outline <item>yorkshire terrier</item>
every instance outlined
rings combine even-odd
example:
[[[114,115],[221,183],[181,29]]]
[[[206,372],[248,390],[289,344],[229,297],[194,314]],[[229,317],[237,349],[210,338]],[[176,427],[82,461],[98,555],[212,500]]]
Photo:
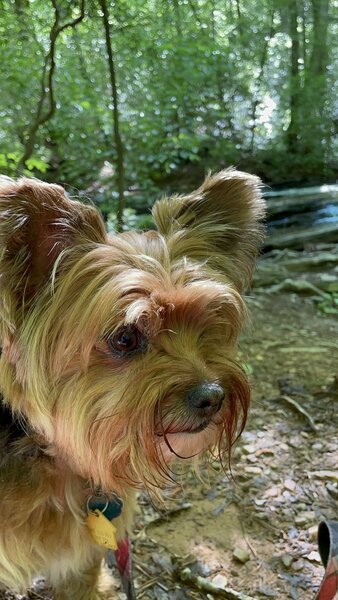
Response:
[[[0,587],[23,592],[36,574],[45,574],[57,600],[96,600],[109,597],[99,591],[98,578],[106,547],[114,548],[124,541],[131,527],[136,490],[143,486],[158,498],[174,478],[173,461],[182,462],[207,454],[229,455],[232,444],[244,427],[251,393],[245,372],[236,361],[237,342],[246,315],[243,293],[250,283],[254,262],[262,236],[264,209],[259,178],[230,168],[207,178],[201,186],[189,195],[161,199],[154,204],[153,213],[156,230],[108,235],[97,209],[69,198],[62,187],[27,178],[15,181],[4,177],[0,183],[0,281],[1,289],[0,328],[1,342],[0,375]],[[90,521],[93,516],[114,525],[116,540],[109,544]],[[111,502],[119,504],[115,514],[103,515]],[[92,504],[92,498],[102,498],[102,506]]]

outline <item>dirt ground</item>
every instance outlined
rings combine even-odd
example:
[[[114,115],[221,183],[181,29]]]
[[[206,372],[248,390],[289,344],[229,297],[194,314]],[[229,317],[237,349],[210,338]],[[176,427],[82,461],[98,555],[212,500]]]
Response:
[[[146,496],[141,495],[134,536],[134,575],[138,598],[162,600],[229,598],[313,600],[323,574],[316,542],[317,525],[323,519],[338,519],[338,420],[336,416],[338,385],[334,377],[338,375],[338,317],[321,315],[311,300],[292,294],[279,295],[256,291],[249,301],[253,323],[242,340],[242,357],[251,375],[253,390],[253,403],[248,425],[234,452],[232,478],[215,465],[205,485],[191,475],[167,515],[154,509]],[[30,598],[41,599],[49,597],[39,584],[30,594]],[[214,592],[210,584],[220,588],[228,587],[234,590],[233,596]],[[15,598],[9,594],[5,598]]]
[[[135,575],[140,597],[147,599],[215,598],[220,596],[193,588],[202,576],[202,588],[206,580],[220,587],[227,586],[240,593],[239,597],[309,600],[313,599],[323,574],[316,541],[318,523],[323,519],[338,519],[338,421],[337,416],[338,388],[333,377],[338,375],[338,321],[336,317],[321,316],[312,301],[292,294],[270,295],[255,293],[251,301],[252,326],[242,341],[242,356],[250,371],[253,388],[253,403],[248,425],[234,452],[232,479],[219,470],[210,473],[208,485],[203,485],[192,476],[184,488],[183,509],[165,519],[145,508],[139,520],[135,543]],[[189,585],[172,577],[173,570],[179,578],[188,572]],[[146,588],[151,580],[157,582],[152,588]],[[293,399],[304,413],[292,405]],[[183,571],[186,564],[190,572]]]

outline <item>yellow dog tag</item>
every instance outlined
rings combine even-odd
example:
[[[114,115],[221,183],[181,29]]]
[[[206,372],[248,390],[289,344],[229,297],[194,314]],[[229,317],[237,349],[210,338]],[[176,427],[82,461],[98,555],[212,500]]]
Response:
[[[94,510],[89,512],[86,521],[92,537],[96,543],[102,546],[113,550],[117,550],[116,533],[116,529],[112,523],[107,519],[99,509]]]

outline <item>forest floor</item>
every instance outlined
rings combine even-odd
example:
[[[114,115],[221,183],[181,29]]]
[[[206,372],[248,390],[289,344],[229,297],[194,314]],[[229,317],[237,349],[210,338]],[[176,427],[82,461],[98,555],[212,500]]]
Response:
[[[135,523],[134,544],[134,576],[138,599],[157,600],[210,599],[224,597],[284,600],[312,600],[320,583],[323,573],[316,541],[318,523],[323,519],[338,519],[338,420],[336,414],[338,399],[338,321],[335,315],[322,315],[316,308],[312,300],[295,294],[271,294],[255,291],[249,302],[252,316],[252,325],[242,340],[242,358],[251,373],[253,402],[248,425],[234,451],[231,477],[223,473],[218,464],[209,473],[207,483],[203,484],[191,474],[167,515],[155,510],[145,495],[140,495],[140,509]],[[225,596],[207,588],[210,583],[219,588],[226,586],[238,592],[238,596]],[[38,584],[28,597],[35,600],[51,598]],[[8,593],[6,599],[26,600],[26,596],[14,596]]]
[[[338,519],[338,423],[337,414],[338,392],[338,317],[319,314],[311,299],[292,294],[270,294],[256,292],[251,300],[252,325],[242,342],[242,357],[252,371],[253,401],[249,422],[234,452],[231,479],[217,468],[209,474],[208,485],[202,485],[192,474],[184,488],[183,508],[166,519],[151,512],[149,505],[140,515],[135,543],[136,579],[140,598],[180,600],[186,598],[205,599],[223,597],[209,592],[204,585],[207,581],[219,587],[227,586],[240,593],[239,597],[305,600],[312,600],[324,574],[316,542],[318,523],[324,519]],[[146,588],[151,577],[156,584],[151,588]],[[189,584],[181,582],[182,575],[189,578]],[[203,591],[193,587],[200,582]],[[139,567],[149,574],[144,576]]]

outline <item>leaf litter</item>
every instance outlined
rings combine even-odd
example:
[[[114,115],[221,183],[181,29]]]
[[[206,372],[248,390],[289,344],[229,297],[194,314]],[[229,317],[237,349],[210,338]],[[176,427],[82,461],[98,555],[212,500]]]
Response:
[[[167,512],[153,506],[146,494],[142,493],[133,536],[134,579],[138,598],[145,600],[170,600],[227,598],[241,600],[275,599],[309,600],[315,596],[323,574],[316,541],[318,523],[324,519],[338,519],[338,424],[336,415],[338,395],[338,322],[335,315],[320,315],[310,298],[303,298],[296,294],[265,294],[262,290],[250,299],[252,322],[241,343],[241,358],[248,366],[253,388],[253,404],[247,428],[234,449],[231,474],[224,474],[217,462],[206,474],[206,484],[189,473],[183,490],[171,502]],[[50,600],[52,596],[40,578],[26,596],[0,592],[0,600]],[[114,598],[124,599],[117,580]],[[326,349],[322,352],[313,352],[313,348]]]

